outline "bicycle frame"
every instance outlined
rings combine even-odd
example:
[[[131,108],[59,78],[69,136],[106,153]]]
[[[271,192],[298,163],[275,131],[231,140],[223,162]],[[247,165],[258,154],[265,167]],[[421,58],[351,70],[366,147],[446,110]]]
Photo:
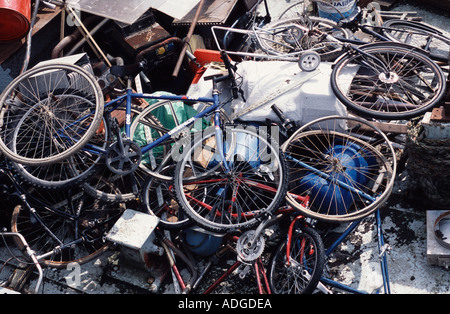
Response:
[[[142,93],[135,93],[128,89],[126,94],[105,104],[105,108],[112,108],[111,111],[115,110],[120,105],[126,100],[125,134],[127,138],[131,138],[131,104],[133,99],[167,100],[170,101],[197,102],[204,102],[213,103],[213,105],[181,124],[160,138],[149,144],[141,148],[143,153],[146,153],[155,147],[183,129],[193,124],[196,119],[202,118],[214,111],[218,111],[214,114],[219,114],[218,110],[220,106],[218,98],[218,94],[213,97],[215,98],[201,98],[193,99],[186,96],[172,96],[168,95],[162,96],[158,96]]]
[[[236,262],[232,265],[216,280],[201,294],[209,294],[213,291],[230,275],[241,265],[245,265],[248,267],[252,267],[255,273],[256,281],[256,285],[258,289],[259,294],[271,294],[271,290],[269,284],[266,272],[261,257],[260,257],[250,263],[247,263],[242,261],[238,258]],[[199,277],[194,285],[195,289],[199,283],[203,278],[206,273],[211,265],[210,263],[204,270],[202,274]],[[237,242],[240,237],[232,236],[231,239],[233,242]],[[225,251],[229,249],[229,247],[225,247],[224,250]],[[245,272],[244,277],[247,275]]]
[[[390,286],[387,261],[386,254],[386,246],[381,226],[381,219],[380,212],[378,209],[375,214],[376,219],[378,244],[381,270],[382,274],[384,290],[386,294],[391,294]],[[337,240],[330,246],[326,252],[326,256],[329,257],[345,239],[349,234],[355,230],[362,220],[355,222],[351,224]],[[345,291],[352,293],[359,294],[365,294],[368,292],[361,291],[340,283],[323,277],[319,280],[328,285],[339,289]]]
[[[170,101],[176,101],[196,103],[196,102],[211,103],[212,105],[173,129],[166,134],[141,148],[142,155],[150,151],[160,144],[169,139],[186,128],[194,124],[195,121],[204,117],[214,112],[214,122],[216,137],[218,139],[222,139],[222,134],[220,118],[220,112],[221,104],[219,100],[219,95],[220,93],[217,88],[218,83],[229,78],[229,76],[213,76],[215,77],[205,78],[205,80],[213,80],[213,93],[212,98],[204,97],[194,98],[190,98],[184,95],[180,96],[165,95],[161,96],[143,93],[135,93],[129,85],[125,94],[105,104],[105,109],[108,109],[112,112],[125,102],[126,107],[125,118],[125,135],[127,139],[131,138],[131,126],[132,122],[131,115],[132,103],[133,99],[165,100]],[[219,155],[226,171],[230,170],[219,141],[218,145],[219,151]],[[88,144],[87,147],[99,153],[106,154],[106,150],[96,146]]]
[[[253,262],[252,267],[254,268],[257,284],[259,294],[264,294],[264,292],[271,294],[270,288],[268,282],[267,276],[261,258],[259,258]],[[210,286],[202,294],[209,294],[216,289],[218,285],[222,282],[231,274],[241,265],[244,264],[238,260],[226,271]]]
[[[384,290],[387,295],[391,293],[390,287],[386,253],[386,246],[381,226],[381,219],[380,212],[378,209],[375,214],[376,215],[377,235],[380,260]],[[324,286],[324,284],[344,291],[356,294],[366,294],[368,293],[351,287],[325,277],[321,277],[317,288],[325,293],[332,293]],[[325,251],[325,256],[329,258],[332,253],[337,249],[340,244],[344,242],[347,237],[356,229],[363,219],[361,219],[352,223],[330,247]],[[286,262],[288,266],[290,263],[290,250],[292,243],[293,228],[296,223],[306,217],[300,215],[292,219],[288,232],[286,247]],[[305,273],[304,276],[308,276],[308,273]]]
[[[294,28],[304,33],[308,33],[308,29],[297,24],[293,24],[287,26],[271,28],[263,28],[254,26],[251,30],[245,30],[216,26],[212,27],[212,32],[217,46],[222,50],[216,31],[225,31],[228,33],[234,33],[246,35],[265,53],[261,54],[259,53],[239,52],[227,51],[227,54],[243,57],[258,58],[262,59],[297,62],[300,56],[305,52],[303,51],[298,51],[291,53],[282,54],[266,48],[261,37],[263,35],[274,35],[282,33],[290,29]],[[273,41],[269,41],[282,46],[286,45],[281,42]]]

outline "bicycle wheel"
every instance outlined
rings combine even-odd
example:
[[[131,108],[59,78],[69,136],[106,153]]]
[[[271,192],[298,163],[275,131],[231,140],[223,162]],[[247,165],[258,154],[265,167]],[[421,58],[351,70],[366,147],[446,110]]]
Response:
[[[280,15],[278,19],[280,20],[284,20],[302,17],[305,13],[306,11],[305,2],[302,0],[297,2],[296,2],[284,10]]]
[[[85,148],[81,149],[66,160],[56,162],[49,165],[41,166],[29,166],[13,162],[11,164],[15,172],[32,185],[39,187],[53,189],[66,189],[81,183],[86,180],[96,172],[96,168],[104,156],[100,153],[86,148],[91,146],[99,147],[103,150],[106,150],[107,146],[110,141],[108,137],[109,133],[105,120],[103,120],[103,128],[96,133],[87,144]]]
[[[397,162],[395,152],[388,138],[383,132],[366,121],[362,119],[351,117],[336,117],[321,118],[311,122],[302,127],[281,146],[288,162],[290,179],[289,188],[286,198],[287,203],[304,215],[315,219],[331,222],[345,222],[358,220],[372,213],[386,201],[392,192],[396,173]]]
[[[11,221],[11,229],[23,235],[31,248],[39,255],[46,255],[42,263],[51,267],[62,268],[73,262],[81,264],[88,262],[105,252],[110,246],[104,242],[104,236],[114,224],[126,208],[122,205],[114,206],[102,204],[96,200],[87,196],[81,189],[69,189],[56,193],[52,191],[39,189],[28,190],[27,200],[35,210],[32,214],[26,207],[19,205],[14,208]],[[18,241],[16,245],[22,246]]]
[[[12,81],[0,96],[0,116],[2,127],[0,134],[0,149],[7,158],[15,162],[31,166],[43,166],[67,159],[83,147],[93,136],[101,123],[104,105],[102,92],[95,78],[86,70],[76,65],[64,64],[56,64],[36,67],[27,71]]]
[[[267,212],[273,212],[284,199],[288,181],[285,161],[280,152],[278,145],[264,130],[249,126],[233,126],[224,127],[223,138],[217,139],[214,130],[208,130],[203,137],[193,141],[192,145],[184,151],[176,167],[174,179],[174,186],[178,201],[188,217],[201,227],[212,232],[227,232],[231,230],[251,228],[259,222],[258,216]],[[223,148],[230,172],[225,171],[219,152]],[[215,145],[223,140],[223,144]]]
[[[159,225],[162,229],[170,229],[168,230],[176,229],[178,230],[183,229],[191,225],[191,220],[185,215],[177,201],[173,185],[173,180],[162,180],[156,177],[151,176],[144,185],[142,193],[143,195],[143,205],[146,211],[159,217],[160,218]],[[175,169],[175,164],[171,164],[160,171],[160,174],[172,177]]]
[[[284,240],[282,242],[272,254],[268,268],[269,278],[269,283],[272,293],[279,294],[308,294],[313,293],[322,275],[325,265],[325,251],[323,242],[319,234],[314,229],[307,227],[299,227],[294,230],[292,236],[288,241]]]
[[[150,105],[139,115],[133,121],[131,128],[132,139],[142,147],[156,140],[177,128],[184,122],[211,104],[197,104],[198,110],[191,105],[187,105],[182,102],[175,102],[166,100],[162,100]],[[190,139],[191,133],[200,132],[211,125],[211,118],[205,117],[206,118],[196,120],[193,126],[188,127],[174,134],[167,140],[144,154],[144,158],[143,162],[146,166],[149,174],[162,180],[173,180],[173,176],[163,175],[159,172],[164,167],[173,162],[173,155],[178,156],[183,151],[183,146],[190,143]],[[221,119],[223,123],[231,122],[229,118],[223,110],[221,110]]]
[[[446,79],[442,70],[435,62],[408,45],[392,43],[377,43],[361,47],[361,53],[357,51],[349,52],[335,64],[331,76],[331,86],[337,98],[350,110],[364,117],[386,120],[400,120],[409,119],[423,114],[431,109],[441,101],[446,91]]]
[[[270,24],[265,27],[268,31],[266,34],[259,36],[261,47],[270,54],[283,56],[284,55],[300,57],[303,52],[312,51],[318,53],[321,57],[321,61],[328,61],[333,60],[342,53],[342,44],[335,41],[331,42],[326,40],[319,32],[319,36],[314,30],[319,30],[324,33],[331,35],[336,38],[342,38],[349,39],[350,35],[349,31],[339,26],[336,22],[323,18],[312,16],[303,16],[291,19],[278,21]],[[309,30],[305,33],[294,25],[300,25]]]
[[[431,26],[420,22],[393,19],[384,22],[382,30],[386,37],[393,41],[405,43],[415,47],[417,47],[429,52],[431,58],[435,58],[447,63],[450,53],[450,35],[443,32],[442,31]]]

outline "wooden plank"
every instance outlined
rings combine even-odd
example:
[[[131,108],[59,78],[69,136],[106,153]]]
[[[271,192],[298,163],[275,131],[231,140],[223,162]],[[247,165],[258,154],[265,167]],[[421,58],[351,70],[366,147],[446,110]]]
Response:
[[[369,123],[376,127],[380,130],[385,133],[403,134],[407,134],[408,130],[408,128],[407,124],[398,124],[385,122],[371,121]],[[368,131],[372,130],[371,128],[366,125],[361,125],[359,124],[355,121],[349,120],[348,125],[350,128],[358,126],[359,127],[363,130]]]
[[[40,9],[38,13],[35,25],[33,28],[32,34],[34,35],[37,33],[56,17],[60,14],[62,8],[58,7],[54,10],[46,8]],[[19,50],[26,41],[26,38],[16,41],[8,43],[0,43],[0,65],[4,62],[15,53]]]

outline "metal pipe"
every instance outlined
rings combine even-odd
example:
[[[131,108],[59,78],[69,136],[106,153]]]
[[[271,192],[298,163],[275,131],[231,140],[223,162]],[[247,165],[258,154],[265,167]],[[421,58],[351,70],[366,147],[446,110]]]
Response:
[[[35,265],[38,271],[39,275],[39,276],[35,289],[35,294],[37,294],[39,290],[43,280],[43,271],[41,265],[40,265],[35,253],[29,246],[26,240],[23,236],[22,234],[14,232],[1,232],[0,235],[5,236],[17,237],[22,243],[27,253]]]
[[[187,265],[191,271],[192,276],[191,276],[189,284],[186,284],[186,287],[184,292],[186,293],[190,291],[197,278],[197,271],[191,260],[178,248],[167,238],[163,236],[162,241],[162,242],[175,252],[175,254],[183,260]]]
[[[193,36],[194,32],[200,16],[202,10],[205,2],[205,0],[201,0],[198,7],[195,15],[190,28],[188,34],[184,40],[184,45],[181,52],[177,63],[172,76],[176,78],[178,75],[185,57],[188,46],[192,36]]]
[[[171,37],[157,44],[151,46],[139,52],[137,56],[136,57],[136,62],[140,62],[140,61],[144,60],[146,54],[148,54],[150,52],[165,46],[172,43],[176,44],[181,46],[183,42],[180,38],[176,37]]]
[[[34,9],[31,22],[29,31],[28,32],[26,42],[27,42],[24,62],[21,71],[21,73],[23,73],[28,69],[29,63],[31,56],[31,48],[32,42],[33,28],[36,22],[36,20],[40,3],[40,0],[35,0]]]
[[[109,19],[103,19],[99,24],[90,31],[91,35],[93,35],[97,33],[106,23],[110,21]],[[75,53],[77,49],[83,45],[87,40],[87,38],[86,37],[82,37],[84,38],[80,40],[80,42],[75,45],[68,53],[68,55],[71,55]]]
[[[53,59],[60,57],[61,51],[77,40],[81,38],[81,40],[65,55],[71,55],[82,45],[86,42],[86,38],[81,35],[83,35],[80,29],[76,28],[71,35],[64,37],[54,48],[52,52],[51,57]],[[84,24],[88,27],[95,23],[100,19],[96,16],[92,16],[85,19]],[[109,19],[104,19],[99,23],[91,30],[91,34],[95,34]]]

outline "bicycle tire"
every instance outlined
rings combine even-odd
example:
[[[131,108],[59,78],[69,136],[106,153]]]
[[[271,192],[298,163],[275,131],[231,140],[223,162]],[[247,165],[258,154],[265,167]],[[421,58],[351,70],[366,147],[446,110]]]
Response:
[[[405,43],[415,47],[417,47],[429,52],[431,58],[436,59],[440,61],[447,62],[450,54],[450,35],[446,34],[441,30],[430,25],[421,22],[392,19],[384,22],[382,26],[382,31],[385,36],[392,41]]]
[[[333,116],[317,119],[307,124],[294,133],[282,146],[282,150],[288,161],[290,176],[289,190],[286,196],[287,203],[305,216],[323,221],[336,223],[349,222],[361,219],[371,214],[385,203],[390,196],[393,189],[397,168],[396,152],[386,135],[380,130],[362,118]]]
[[[275,211],[284,199],[288,181],[286,163],[275,140],[262,130],[252,126],[230,125],[224,127],[224,138],[223,147],[231,171],[226,173],[220,160],[220,154],[216,149],[214,129],[210,130],[200,139],[194,140],[191,146],[183,154],[175,169],[174,185],[177,198],[185,213],[193,222],[206,230],[218,233],[248,229],[259,223],[259,216],[268,213]]]
[[[347,52],[344,56],[335,63],[331,76],[331,86],[337,98],[350,110],[364,117],[385,120],[405,120],[422,115],[437,105],[445,95],[446,87],[446,78],[441,68],[432,60],[415,48],[404,44],[388,43],[375,43],[361,47],[363,54],[356,51]]]
[[[101,154],[84,149],[81,149],[66,160],[60,161],[44,166],[27,166],[19,163],[11,162],[10,163],[15,172],[22,178],[31,184],[38,187],[49,189],[68,189],[85,181],[96,172],[97,167],[103,157]],[[98,132],[92,137],[88,144],[92,144],[105,149],[110,141],[108,137],[109,133],[105,120],[103,120],[103,124],[104,131]]]
[[[94,135],[101,123],[104,103],[101,89],[94,76],[80,66],[68,64],[52,64],[40,66],[30,69],[13,80],[6,88],[0,97],[0,115],[2,126],[2,130],[0,134],[0,149],[5,157],[15,162],[31,166],[43,166],[67,159],[82,148]]]
[[[192,223],[191,221],[184,213],[176,198],[175,192],[173,188],[173,180],[162,180],[156,176],[151,176],[144,185],[142,193],[144,210],[160,218],[158,226],[163,229],[172,230],[180,230],[189,227]],[[175,169],[175,164],[172,164],[162,169],[160,173],[172,177]]]
[[[303,227],[295,229],[290,242],[289,263],[287,256],[287,240],[283,240],[271,255],[268,267],[268,276],[271,292],[277,294],[309,294],[313,293],[319,282],[324,270],[326,260],[324,244],[320,235],[312,227]],[[307,275],[303,274],[307,271]]]

